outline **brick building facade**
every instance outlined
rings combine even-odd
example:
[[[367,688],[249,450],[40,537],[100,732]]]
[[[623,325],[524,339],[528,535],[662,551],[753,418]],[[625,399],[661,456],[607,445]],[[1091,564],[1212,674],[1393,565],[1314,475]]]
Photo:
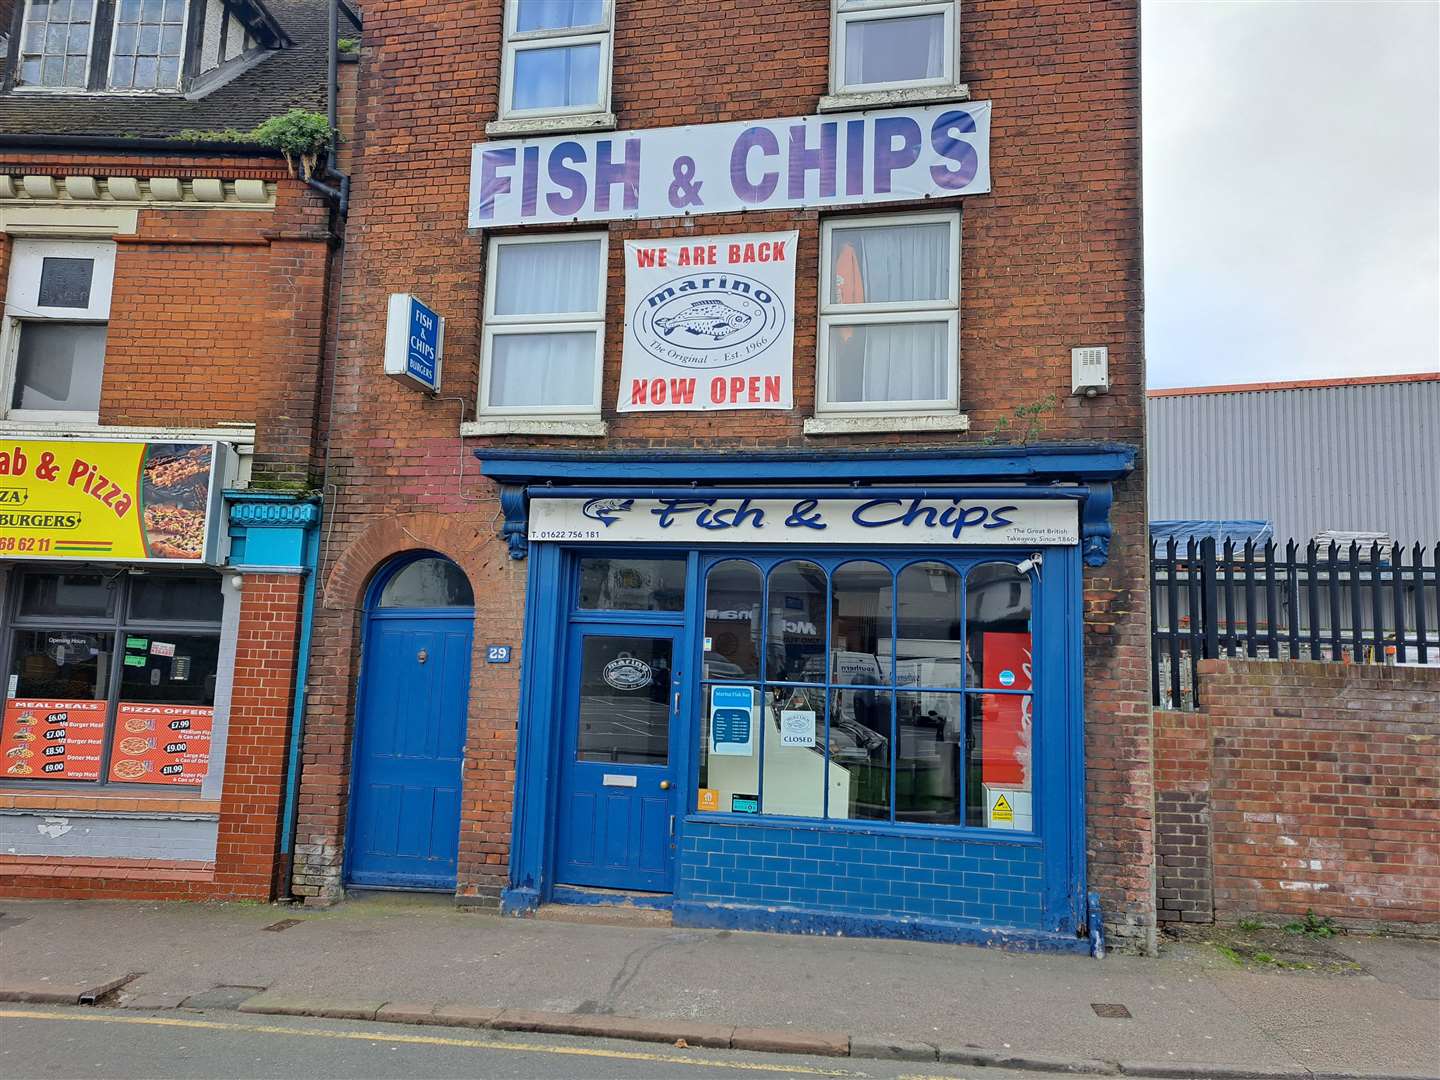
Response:
[[[0,744],[0,891],[7,895],[124,898],[271,898],[288,880],[286,792],[320,510],[315,496],[329,303],[338,267],[335,211],[271,150],[214,140],[206,133],[251,126],[292,109],[325,110],[326,10],[324,3],[197,2],[109,14],[4,4],[8,41],[0,112],[0,298],[3,302],[5,509],[0,525],[0,640],[9,681]],[[55,50],[76,35],[93,37],[79,68]],[[50,22],[65,17],[70,37],[45,34]],[[156,57],[136,44],[154,29]]]
[[[1078,946],[1102,912],[1110,939],[1143,950],[1153,942],[1152,753],[1144,526],[1138,16],[1133,3],[1089,5],[795,0],[684,6],[631,3],[410,5],[367,3],[354,195],[345,259],[327,470],[329,503],[306,724],[293,889],[322,902],[355,885],[425,885],[522,913],[538,903],[629,895],[672,908],[676,922]],[[627,322],[632,251],[669,240],[702,247],[780,233],[794,265],[785,408],[764,381],[714,384],[762,407],[698,411],[634,410]],[[876,491],[921,514],[840,545],[638,535],[625,547],[586,547],[637,507],[659,510],[688,491],[734,512],[746,500],[814,498],[827,514],[852,515]],[[415,294],[445,319],[442,386],[433,396],[381,377],[390,295]],[[1063,522],[1050,540],[918,542],[901,528],[956,504],[996,513],[1013,501]],[[673,313],[683,342],[768,317],[739,303]],[[1073,394],[1072,349],[1107,349],[1109,392]],[[915,188],[891,186],[926,127],[937,159]],[[588,521],[571,546],[540,528],[540,511]],[[703,172],[717,144],[742,137],[738,171]],[[627,167],[633,154],[672,153],[660,176]],[[605,165],[602,190],[578,198],[576,176]],[[1021,682],[999,649],[1033,650]],[[1004,595],[1004,616],[985,614],[986,597]],[[932,275],[918,284],[900,282],[907,265]]]

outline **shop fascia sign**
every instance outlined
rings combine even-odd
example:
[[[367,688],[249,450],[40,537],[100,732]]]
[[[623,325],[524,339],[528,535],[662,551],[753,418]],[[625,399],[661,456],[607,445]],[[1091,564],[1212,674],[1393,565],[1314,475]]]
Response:
[[[989,192],[990,101],[868,111],[848,117],[819,115],[479,143],[472,148],[469,224],[472,228],[702,215],[759,210],[867,205]]]
[[[1072,499],[934,497],[860,496],[793,498],[750,497],[564,498],[537,497],[530,501],[529,540],[566,542],[779,543],[890,545],[1070,545],[1079,543],[1079,508]]]
[[[415,296],[408,294],[391,294],[388,305],[384,360],[384,374],[405,384],[429,393],[437,392],[440,388],[445,319]]]
[[[226,443],[65,440],[11,440],[0,443],[0,559],[25,559],[217,564],[223,561],[223,490],[235,473],[235,455]]]

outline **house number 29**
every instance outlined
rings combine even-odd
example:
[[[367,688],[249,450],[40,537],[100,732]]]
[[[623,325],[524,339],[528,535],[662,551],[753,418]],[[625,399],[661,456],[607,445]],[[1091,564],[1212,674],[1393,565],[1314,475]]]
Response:
[[[511,660],[511,646],[507,645],[488,645],[486,648],[486,663],[509,663]]]

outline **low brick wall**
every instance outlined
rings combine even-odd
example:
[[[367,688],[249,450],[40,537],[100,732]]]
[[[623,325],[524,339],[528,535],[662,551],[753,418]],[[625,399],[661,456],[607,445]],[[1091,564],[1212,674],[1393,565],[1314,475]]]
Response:
[[[1313,911],[1342,925],[1427,933],[1440,932],[1440,669],[1252,660],[1212,660],[1199,663],[1201,708],[1195,712],[1155,712],[1157,889],[1162,922],[1232,922],[1247,915],[1276,920]]]

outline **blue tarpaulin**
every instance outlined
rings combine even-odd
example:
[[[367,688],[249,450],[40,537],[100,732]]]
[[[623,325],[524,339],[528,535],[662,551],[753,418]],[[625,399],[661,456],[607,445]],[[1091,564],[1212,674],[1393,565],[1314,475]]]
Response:
[[[1208,537],[1214,538],[1217,544],[1223,544],[1227,538],[1239,546],[1252,539],[1258,546],[1274,538],[1274,529],[1270,522],[1253,519],[1194,519],[1190,520],[1162,520],[1149,522],[1150,535],[1153,541],[1163,542],[1173,538],[1179,546],[1192,539],[1198,542]]]

